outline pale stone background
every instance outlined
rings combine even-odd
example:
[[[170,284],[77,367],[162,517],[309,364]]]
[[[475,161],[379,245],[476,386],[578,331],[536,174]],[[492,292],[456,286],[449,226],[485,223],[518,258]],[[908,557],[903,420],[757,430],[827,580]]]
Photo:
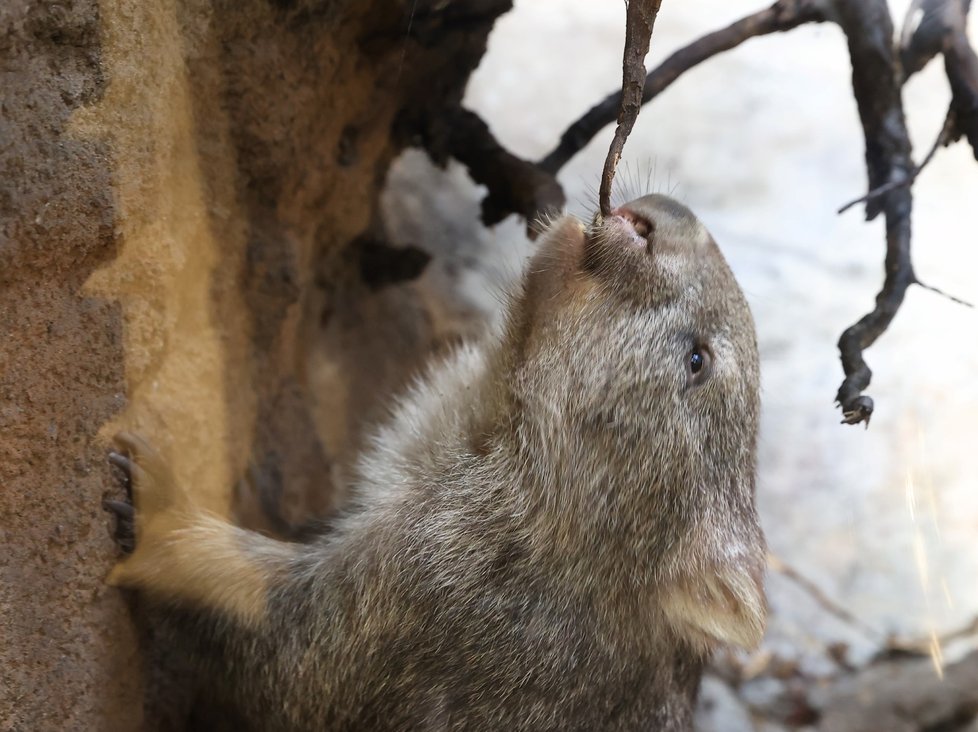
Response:
[[[915,638],[956,629],[978,614],[978,384],[978,313],[918,288],[912,288],[896,321],[866,357],[875,373],[870,391],[878,406],[870,430],[842,425],[832,401],[842,375],[835,344],[841,331],[870,308],[882,280],[883,222],[865,223],[857,208],[839,217],[836,208],[864,192],[863,139],[849,83],[850,68],[843,35],[827,23],[755,40],[688,73],[644,110],[625,149],[623,180],[631,175],[641,193],[651,169],[654,191],[672,192],[707,222],[747,293],[756,318],[763,363],[763,417],[760,456],[759,504],[772,553],[810,579],[873,630],[870,634],[834,619],[794,584],[772,571],[768,583],[772,618],[765,646],[817,673],[832,670],[823,652],[826,642],[847,641],[857,661],[878,649],[885,632]],[[515,10],[498,23],[487,55],[467,88],[466,104],[484,117],[502,143],[517,154],[536,160],[549,152],[566,126],[620,83],[625,5],[612,0],[517,0]],[[480,192],[460,166],[434,171],[421,153],[407,153],[392,173],[385,209],[395,239],[420,244],[438,255],[425,277],[429,285],[452,292],[475,311],[490,315],[498,311],[498,293],[532,249],[515,217],[488,232],[477,223]],[[915,187],[914,262],[920,279],[978,303],[978,166],[965,142],[940,152]],[[742,0],[666,1],[655,28],[650,65],[704,33],[766,5]],[[949,95],[940,60],[913,79],[904,93],[917,161],[926,153],[941,126]],[[608,128],[560,175],[574,211],[590,215],[594,189],[613,129]],[[891,3],[899,25],[908,3]]]

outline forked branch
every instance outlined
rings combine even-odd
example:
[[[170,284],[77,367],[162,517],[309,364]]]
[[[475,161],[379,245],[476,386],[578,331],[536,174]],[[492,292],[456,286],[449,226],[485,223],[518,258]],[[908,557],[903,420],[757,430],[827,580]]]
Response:
[[[886,0],[783,0],[705,36],[672,54],[647,75],[642,65],[660,0],[632,0],[628,8],[622,90],[611,94],[566,129],[555,149],[536,164],[512,156],[493,139],[485,123],[473,114],[463,112],[442,145],[432,145],[468,164],[474,178],[490,189],[483,207],[483,219],[489,224],[514,211],[530,219],[563,202],[563,193],[554,175],[602,129],[617,119],[619,123],[602,175],[600,200],[603,213],[608,213],[610,186],[621,151],[641,106],[657,96],[691,68],[754,37],[786,31],[808,22],[836,21],[847,38],[852,67],[853,91],[863,128],[869,193],[849,205],[864,203],[868,220],[883,212],[886,223],[885,279],[873,309],[843,333],[838,342],[845,378],[836,395],[846,424],[869,423],[874,401],[864,394],[872,374],[862,355],[890,325],[910,285],[918,283],[910,259],[912,183],[939,148],[965,135],[978,156],[978,59],[966,36],[966,22],[971,0],[914,0],[898,48],[894,43],[894,29]],[[903,83],[937,54],[942,52],[953,96],[943,131],[921,164],[914,167],[901,96]]]
[[[734,48],[753,37],[789,30],[807,22],[821,22],[825,19],[822,9],[825,3],[817,0],[780,0],[769,7],[746,17],[727,27],[709,34],[675,52],[645,77],[640,103],[646,104],[667,88],[684,73],[701,63],[723,52]],[[567,128],[555,149],[539,162],[543,169],[555,174],[605,127],[616,120],[623,98],[623,91],[615,91]]]
[[[952,142],[965,135],[978,160],[978,58],[967,37],[967,19],[972,0],[914,0],[909,9],[901,41],[901,60],[907,78],[921,69],[938,53],[943,53],[946,73],[952,92],[951,108],[955,116],[955,126],[951,135]]]

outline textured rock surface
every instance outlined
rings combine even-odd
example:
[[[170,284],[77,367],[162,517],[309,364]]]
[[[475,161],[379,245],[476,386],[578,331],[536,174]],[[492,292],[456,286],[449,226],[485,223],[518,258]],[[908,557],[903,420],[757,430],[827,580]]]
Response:
[[[100,68],[99,15],[94,2],[75,2],[37,13],[33,3],[10,0],[0,9],[0,373],[0,730],[91,729],[96,719],[132,729],[139,721],[141,686],[138,669],[138,644],[122,596],[101,582],[115,554],[99,503],[105,489],[104,451],[92,439],[99,427],[125,405],[122,348],[123,319],[119,304],[89,297],[81,290],[89,274],[116,254],[110,147],[102,140],[74,138],[69,131],[72,114],[102,97],[106,82]]]
[[[313,2],[171,0],[40,3],[12,0],[0,4],[0,561],[0,730],[120,730],[182,728],[195,699],[178,654],[155,642],[153,628],[135,628],[124,595],[102,583],[117,554],[100,500],[119,491],[104,461],[108,439],[120,427],[139,429],[160,444],[200,504],[269,529],[257,507],[276,503],[287,520],[326,512],[364,421],[377,413],[382,396],[408,378],[427,352],[456,332],[460,320],[414,284],[373,289],[362,281],[359,263],[364,236],[384,237],[376,206],[389,160],[413,133],[401,115],[415,119],[461,97],[465,79],[482,54],[492,20],[509,6],[508,0],[480,0],[452,10],[436,2],[326,0]],[[213,713],[197,703],[194,720],[205,728]],[[442,53],[453,59],[452,69],[442,69]]]

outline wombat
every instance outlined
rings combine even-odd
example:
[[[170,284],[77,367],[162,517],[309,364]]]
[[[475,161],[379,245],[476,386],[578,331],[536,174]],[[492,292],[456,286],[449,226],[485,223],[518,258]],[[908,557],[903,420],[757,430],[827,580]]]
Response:
[[[136,550],[110,573],[110,583],[144,592],[158,607],[169,608],[240,715],[256,730],[674,730],[690,728],[698,684],[707,655],[719,644],[757,645],[764,629],[763,590],[764,541],[755,510],[755,448],[759,406],[758,358],[752,318],[742,293],[710,234],[687,208],[664,196],[648,194],[587,225],[568,215],[551,221],[496,334],[459,350],[414,385],[362,457],[350,505],[309,543],[279,542],[196,510],[185,486],[176,484],[161,457],[141,438],[124,432],[109,459],[130,475],[135,511]]]

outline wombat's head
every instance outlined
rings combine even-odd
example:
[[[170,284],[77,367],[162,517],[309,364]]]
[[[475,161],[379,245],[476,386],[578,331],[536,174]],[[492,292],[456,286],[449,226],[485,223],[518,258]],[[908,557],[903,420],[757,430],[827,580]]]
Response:
[[[759,366],[753,321],[745,299],[710,233],[686,207],[662,195],[648,195],[625,205],[587,227],[567,216],[550,225],[524,279],[524,290],[513,306],[505,341],[511,360],[506,375],[520,414],[519,435],[531,448],[547,495],[540,498],[551,508],[554,537],[568,537],[566,551],[575,556],[590,552],[608,572],[620,563],[622,581],[635,582],[639,593],[649,592],[672,627],[686,639],[756,645],[764,629],[763,583],[764,543],[754,502],[755,450],[759,405]]]

